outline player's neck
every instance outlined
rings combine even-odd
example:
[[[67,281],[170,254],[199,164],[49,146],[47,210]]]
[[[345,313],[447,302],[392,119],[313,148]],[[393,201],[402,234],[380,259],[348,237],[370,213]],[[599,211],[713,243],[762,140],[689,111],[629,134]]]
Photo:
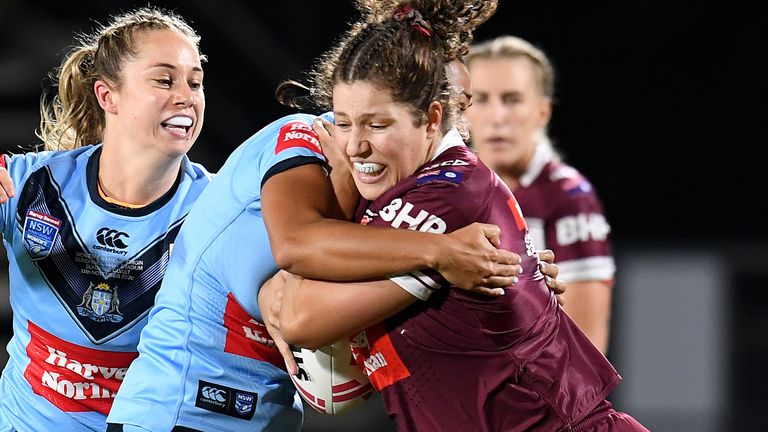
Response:
[[[149,154],[139,155],[124,155],[105,146],[100,156],[98,178],[100,193],[111,201],[115,201],[130,207],[139,207],[147,205],[155,201],[161,197],[173,187],[179,174],[181,159],[175,160],[161,160]]]

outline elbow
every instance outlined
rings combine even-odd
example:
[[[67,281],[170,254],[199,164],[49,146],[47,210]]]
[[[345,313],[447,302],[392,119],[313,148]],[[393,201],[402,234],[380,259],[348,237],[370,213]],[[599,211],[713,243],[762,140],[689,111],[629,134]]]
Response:
[[[279,268],[295,274],[293,270],[298,266],[301,261],[301,254],[300,247],[292,246],[290,241],[283,240],[272,244],[272,254],[276,264]]]

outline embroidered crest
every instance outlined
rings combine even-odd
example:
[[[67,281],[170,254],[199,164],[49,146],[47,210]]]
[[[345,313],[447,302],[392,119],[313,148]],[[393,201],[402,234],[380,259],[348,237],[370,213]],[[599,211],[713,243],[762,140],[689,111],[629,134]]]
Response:
[[[33,261],[41,260],[47,257],[53,248],[54,243],[62,224],[61,220],[49,215],[37,212],[33,210],[28,210],[24,221],[23,236],[23,243]]]
[[[117,287],[112,288],[106,283],[100,283],[95,285],[91,282],[83,297],[82,301],[77,308],[79,314],[98,322],[105,322],[107,321],[116,323],[123,320],[122,314],[119,310],[119,299],[117,291]]]

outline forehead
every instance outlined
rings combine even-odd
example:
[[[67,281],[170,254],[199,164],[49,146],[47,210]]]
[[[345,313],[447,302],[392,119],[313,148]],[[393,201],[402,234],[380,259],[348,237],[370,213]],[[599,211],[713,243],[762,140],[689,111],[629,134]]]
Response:
[[[333,88],[333,99],[334,111],[344,114],[351,115],[356,115],[372,113],[380,111],[392,111],[398,104],[393,99],[390,91],[369,81],[358,80],[351,83],[339,82]]]
[[[198,50],[192,39],[180,32],[168,29],[154,30],[143,31],[135,35],[134,42],[134,47],[135,55],[133,60],[138,62],[159,63],[165,63],[180,67],[189,68],[200,67],[201,61]]]
[[[473,86],[477,89],[492,87],[494,88],[507,86],[520,87],[535,87],[537,78],[537,72],[532,62],[527,57],[521,56],[516,57],[479,58],[472,61],[469,67],[469,73]]]

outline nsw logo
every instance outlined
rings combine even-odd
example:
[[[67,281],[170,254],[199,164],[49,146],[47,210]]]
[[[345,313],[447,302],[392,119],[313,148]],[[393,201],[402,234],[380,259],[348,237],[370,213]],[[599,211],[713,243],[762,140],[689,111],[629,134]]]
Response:
[[[237,392],[235,402],[235,409],[238,414],[244,415],[248,415],[253,411],[254,407],[255,399],[255,395],[246,393]]]
[[[23,232],[22,236],[24,245],[33,261],[44,259],[49,255],[52,249],[57,235],[62,225],[62,221],[52,216],[32,210],[28,210],[25,218]]]

